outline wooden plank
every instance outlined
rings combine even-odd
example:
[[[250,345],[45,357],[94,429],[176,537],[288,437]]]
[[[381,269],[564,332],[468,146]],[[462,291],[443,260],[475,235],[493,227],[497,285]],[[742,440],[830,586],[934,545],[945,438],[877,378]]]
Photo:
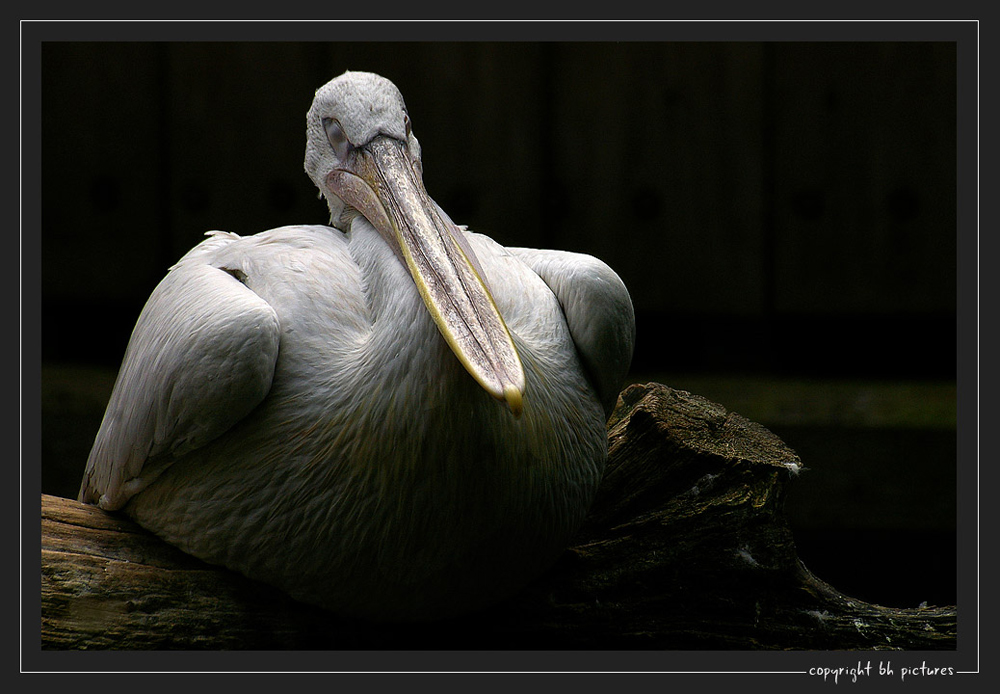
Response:
[[[99,301],[133,295],[146,296],[163,274],[158,240],[167,230],[157,212],[163,204],[162,175],[165,152],[158,146],[159,126],[156,118],[162,98],[159,81],[160,62],[157,43],[89,43],[53,42],[44,44],[42,54],[42,179],[43,201],[42,286],[46,299]],[[58,325],[46,337],[59,339]]]
[[[771,45],[773,90],[770,108],[774,134],[775,301],[778,313],[891,314],[897,312],[953,312],[955,307],[957,269],[955,51],[954,44],[908,43],[787,43]]]
[[[614,267],[629,286],[637,312],[662,311],[756,315],[762,311],[761,167],[762,163],[761,98],[762,68],[759,44],[571,44],[560,48],[554,69],[555,109],[551,115],[556,192],[561,196],[555,246],[594,253]]]

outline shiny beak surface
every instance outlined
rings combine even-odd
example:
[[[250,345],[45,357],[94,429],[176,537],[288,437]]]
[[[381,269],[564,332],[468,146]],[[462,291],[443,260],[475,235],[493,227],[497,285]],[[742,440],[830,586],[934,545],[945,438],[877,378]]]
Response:
[[[402,142],[381,135],[354,152],[350,168],[337,169],[328,176],[327,183],[332,192],[363,214],[386,239],[405,263],[432,318],[451,349],[466,369],[484,389],[497,399],[505,402],[515,417],[520,415],[525,385],[523,368],[509,331],[479,270],[480,266],[469,244],[459,242],[461,232],[441,213],[425,191],[420,175]]]

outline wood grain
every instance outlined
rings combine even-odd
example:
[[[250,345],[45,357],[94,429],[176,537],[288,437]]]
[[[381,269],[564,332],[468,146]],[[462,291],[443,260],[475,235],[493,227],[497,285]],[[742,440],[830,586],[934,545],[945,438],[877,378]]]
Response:
[[[782,505],[801,463],[795,453],[767,429],[699,396],[654,383],[627,388],[609,425],[609,465],[590,514],[575,543],[547,573],[512,599],[473,616],[424,624],[371,624],[347,619],[294,602],[276,590],[185,555],[124,518],[74,501],[41,495],[42,640],[44,649],[476,649],[800,649],[927,650],[956,648],[957,607],[888,608],[852,599],[813,575],[798,558]]]

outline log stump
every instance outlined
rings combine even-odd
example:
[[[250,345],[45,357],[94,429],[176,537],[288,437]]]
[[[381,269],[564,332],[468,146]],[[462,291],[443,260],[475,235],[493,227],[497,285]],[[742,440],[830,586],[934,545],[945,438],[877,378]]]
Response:
[[[279,591],[185,555],[123,517],[69,500],[42,495],[42,649],[105,649],[307,650],[326,649],[462,650],[773,649],[943,650],[956,648],[957,610],[954,606],[901,609],[878,606],[845,596],[813,575],[799,559],[782,507],[788,485],[802,467],[797,455],[767,429],[699,396],[653,383],[626,388],[609,425],[609,463],[596,500],[574,543],[548,572],[508,601],[470,616],[425,624],[372,624],[345,618],[294,602]]]

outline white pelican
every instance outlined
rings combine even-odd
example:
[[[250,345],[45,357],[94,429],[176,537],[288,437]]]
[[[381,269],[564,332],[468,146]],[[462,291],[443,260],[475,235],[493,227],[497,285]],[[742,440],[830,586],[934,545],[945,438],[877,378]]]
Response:
[[[244,237],[216,231],[181,258],[151,294],[135,326],[81,485],[79,500],[126,513],[143,526],[192,555],[281,588],[297,599],[346,614],[377,620],[431,619],[476,609],[509,595],[551,564],[585,517],[606,461],[606,423],[631,360],[635,319],[627,289],[610,267],[590,255],[506,247],[456,226],[423,189],[420,151],[401,94],[388,79],[369,73],[347,72],[319,89],[308,113],[305,169],[329,204],[332,226],[287,226]]]

